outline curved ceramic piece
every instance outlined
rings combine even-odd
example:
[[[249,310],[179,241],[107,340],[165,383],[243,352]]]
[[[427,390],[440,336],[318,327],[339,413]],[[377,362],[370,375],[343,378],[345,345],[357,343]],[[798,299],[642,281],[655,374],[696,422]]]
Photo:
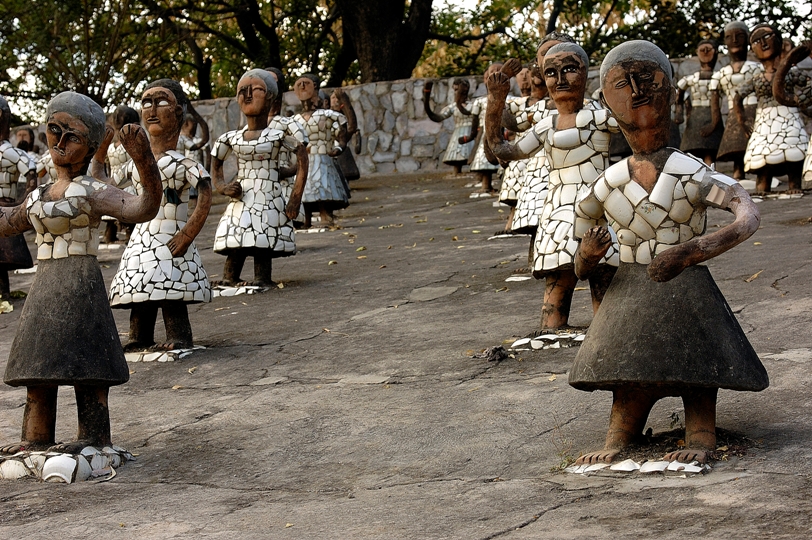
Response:
[[[42,470],[42,476],[44,481],[59,482],[64,482],[69,484],[73,481],[75,473],[77,469],[77,461],[70,454],[61,454],[49,458],[45,463]]]

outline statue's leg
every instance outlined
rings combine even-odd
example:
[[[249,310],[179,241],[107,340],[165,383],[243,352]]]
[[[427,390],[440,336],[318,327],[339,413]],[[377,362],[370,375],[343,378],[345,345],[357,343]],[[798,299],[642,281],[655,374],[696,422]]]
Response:
[[[189,320],[187,304],[184,301],[176,300],[166,301],[161,304],[165,328],[166,336],[166,341],[154,347],[155,349],[162,350],[189,349],[193,347],[193,341],[191,325]]]
[[[47,449],[55,443],[55,430],[57,406],[57,386],[28,386],[22,427],[21,442],[0,447],[0,454],[14,454],[20,451],[38,451]]]
[[[125,352],[141,351],[146,350],[155,344],[154,331],[157,318],[157,313],[159,305],[157,302],[148,301],[144,302],[133,303],[130,316],[130,322],[129,341],[124,347]]]
[[[227,256],[223,272],[223,279],[219,282],[224,285],[235,286],[241,282],[241,274],[248,254],[246,250],[242,249],[233,249]]]
[[[8,271],[5,267],[5,265],[0,265],[0,300],[11,301],[10,290],[10,285]]]
[[[272,280],[272,269],[273,257],[270,249],[256,249],[254,253],[254,280],[252,285],[263,287],[272,287],[276,285]]]
[[[769,167],[763,167],[757,171],[756,190],[754,195],[763,195],[769,193],[771,190],[772,175]]]
[[[708,452],[714,450],[716,445],[716,402],[718,390],[714,388],[696,388],[683,392],[682,396],[685,412],[685,422],[686,428],[685,445],[683,449],[667,454],[664,459],[670,461],[678,461],[687,463],[695,460],[704,463],[707,459]]]
[[[788,164],[787,168],[788,184],[787,194],[798,194],[802,193],[802,187],[803,165],[801,161],[796,164]]]
[[[546,279],[544,299],[541,316],[541,330],[555,330],[567,325],[574,290],[578,280],[573,270],[558,270],[547,274]]]
[[[115,243],[117,240],[118,227],[116,221],[110,220],[105,222],[106,227],[104,233],[102,241],[103,243],[110,244]]]
[[[743,156],[733,159],[733,173],[732,177],[737,180],[741,180],[745,178],[744,163]]]
[[[616,267],[606,264],[601,264],[595,269],[589,277],[590,290],[592,299],[593,313],[596,313],[611,282],[617,270]]]
[[[101,449],[112,444],[108,403],[109,386],[94,386],[76,385],[75,391],[78,419],[78,431],[76,440],[52,446],[50,450],[76,454],[86,447],[91,446]]]

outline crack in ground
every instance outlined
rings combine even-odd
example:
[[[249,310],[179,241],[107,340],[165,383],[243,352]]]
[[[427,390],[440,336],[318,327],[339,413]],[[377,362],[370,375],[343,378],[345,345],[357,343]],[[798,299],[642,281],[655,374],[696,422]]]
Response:
[[[482,540],[491,540],[510,533],[519,530],[532,524],[539,520],[543,515],[551,511],[553,511],[565,506],[573,504],[587,497],[579,497],[570,501],[549,507],[546,508],[535,514],[530,518],[519,524],[511,528],[496,532],[482,538]]]
[[[772,288],[779,292],[782,297],[786,295],[789,291],[782,291],[778,286],[779,282],[784,279],[790,276],[787,274],[777,279],[771,284],[771,288]]]

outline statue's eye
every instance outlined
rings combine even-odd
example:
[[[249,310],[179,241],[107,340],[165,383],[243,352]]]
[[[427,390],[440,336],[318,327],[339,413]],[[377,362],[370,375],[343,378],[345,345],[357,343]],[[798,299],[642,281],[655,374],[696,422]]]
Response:
[[[616,89],[620,89],[625,87],[629,85],[629,81],[627,79],[623,78],[616,83],[615,86]]]

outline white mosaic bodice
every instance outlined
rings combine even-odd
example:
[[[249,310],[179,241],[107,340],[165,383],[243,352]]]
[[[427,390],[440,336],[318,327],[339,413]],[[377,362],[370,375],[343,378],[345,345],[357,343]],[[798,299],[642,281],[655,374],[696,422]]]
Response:
[[[50,152],[45,152],[47,153],[43,154],[36,164],[36,170],[38,177],[44,170],[47,173],[51,182],[55,182],[57,179],[57,173],[51,157]]]
[[[579,238],[605,217],[616,234],[620,248],[620,261],[625,263],[649,264],[656,255],[672,247],[683,243],[706,232],[706,207],[726,208],[734,195],[735,180],[706,166],[701,160],[675,150],[669,157],[650,194],[631,178],[627,158],[608,168],[576,206],[576,234]]]
[[[486,95],[475,98],[471,103],[471,106],[469,110],[472,116],[478,115],[479,119],[478,126],[480,130],[485,130],[485,118],[487,111],[487,106],[488,96]]]
[[[0,144],[0,198],[5,198],[16,200],[18,193],[18,184],[22,179],[23,185],[25,182],[25,175],[35,168],[35,164],[31,159],[27,152],[12,146],[9,141],[2,141]]]
[[[738,73],[734,73],[733,66],[729,65],[722,68],[713,74],[710,85],[710,90],[713,91],[721,90],[727,98],[728,108],[732,112],[735,95],[738,87],[751,82],[754,74],[757,72],[761,64],[757,62],[746,60]],[[743,105],[757,105],[757,98],[754,93],[745,95]]]
[[[124,168],[131,159],[129,155],[125,150],[123,145],[119,144],[118,146],[112,145],[108,148],[107,158],[110,166],[110,176],[115,186],[124,187],[122,183],[125,183]],[[117,183],[117,181],[121,181],[121,183]]]
[[[37,260],[59,259],[74,255],[89,255],[96,256],[98,252],[100,219],[92,217],[89,199],[94,193],[107,189],[109,185],[88,176],[80,176],[73,179],[61,199],[54,201],[46,201],[43,196],[46,191],[52,187],[53,182],[38,187],[27,196],[26,207],[29,218],[36,232]]]
[[[329,109],[317,109],[312,112],[309,118],[305,118],[300,112],[292,118],[302,126],[309,140],[309,144],[308,148],[309,154],[327,154],[330,150],[339,146],[337,139],[342,125],[346,127],[347,121],[345,115]]]
[[[677,82],[677,86],[681,90],[690,92],[691,105],[695,107],[710,107],[710,95],[712,78],[705,79],[701,78],[701,72],[697,72],[682,78]]]
[[[269,120],[268,128],[284,132],[286,135],[292,137],[301,144],[308,145],[309,139],[303,126],[293,118],[277,115]],[[279,160],[280,166],[287,166],[293,162],[293,152],[284,147],[280,151]]]
[[[443,108],[438,115],[444,119],[453,117],[455,131],[462,128],[467,128],[463,134],[469,134],[473,119],[473,116],[464,114],[460,111],[456,103],[450,103]],[[467,101],[462,104],[466,110],[470,110],[471,103]]]
[[[759,108],[770,107],[782,107],[773,96],[772,87],[772,79],[768,80],[763,65],[759,63],[750,81],[744,83],[737,88],[737,92],[742,95],[748,95],[754,92],[757,97]],[[795,87],[805,89],[810,86],[810,77],[795,67],[792,67],[787,74],[785,80],[786,95],[791,95],[795,93]],[[800,97],[801,106],[803,107],[806,100],[809,105],[807,98]]]

